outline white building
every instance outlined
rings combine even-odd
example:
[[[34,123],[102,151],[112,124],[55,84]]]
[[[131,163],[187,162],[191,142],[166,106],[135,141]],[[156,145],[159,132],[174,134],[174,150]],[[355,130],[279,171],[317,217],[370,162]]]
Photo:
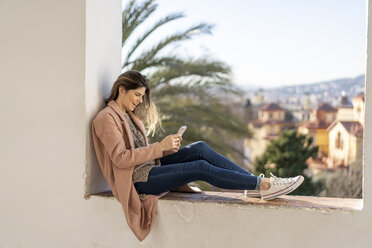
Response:
[[[352,98],[352,108],[344,107],[339,107],[337,114],[337,119],[328,127],[329,137],[329,144],[328,167],[332,168],[342,166],[348,166],[362,160],[364,119],[365,100],[364,93]]]

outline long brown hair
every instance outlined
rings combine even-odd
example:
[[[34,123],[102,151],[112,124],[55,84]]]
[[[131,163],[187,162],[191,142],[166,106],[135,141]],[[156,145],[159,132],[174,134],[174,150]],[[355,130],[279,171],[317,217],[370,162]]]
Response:
[[[158,109],[151,97],[150,90],[147,78],[139,72],[134,70],[130,70],[123,73],[119,76],[113,85],[111,91],[110,96],[105,100],[106,104],[112,100],[116,100],[119,94],[119,87],[123,86],[126,91],[136,89],[142,87],[146,87],[143,103],[139,104],[134,111],[135,114],[144,121],[144,123],[148,131],[148,134],[152,133],[152,136],[154,136],[155,132],[158,128],[162,128],[160,115],[159,114]]]

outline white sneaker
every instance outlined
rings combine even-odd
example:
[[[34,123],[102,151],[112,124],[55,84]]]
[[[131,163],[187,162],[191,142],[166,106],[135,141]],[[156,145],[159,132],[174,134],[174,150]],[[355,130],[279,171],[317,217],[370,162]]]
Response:
[[[304,180],[304,177],[300,175],[300,176],[293,177],[289,178],[280,178],[275,176],[271,173],[269,174],[273,177],[270,177],[270,188],[267,190],[261,190],[261,198],[264,200],[270,200],[282,195],[288,194],[298,188]]]

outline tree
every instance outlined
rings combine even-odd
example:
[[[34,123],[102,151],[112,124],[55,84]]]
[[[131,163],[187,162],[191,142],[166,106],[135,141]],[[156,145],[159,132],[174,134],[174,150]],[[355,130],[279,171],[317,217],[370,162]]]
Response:
[[[152,94],[162,114],[163,130],[150,137],[150,142],[157,141],[170,133],[175,133],[181,125],[187,125],[188,128],[184,135],[183,145],[199,140],[204,140],[218,152],[230,155],[235,158],[245,157],[243,152],[235,147],[224,142],[226,137],[233,138],[251,137],[251,132],[240,116],[229,110],[228,103],[223,103],[219,100],[220,94],[227,94],[234,98],[241,96],[241,92],[231,81],[230,68],[225,63],[209,58],[185,58],[170,52],[164,55],[164,49],[201,34],[211,34],[213,25],[202,23],[192,26],[169,36],[149,47],[144,47],[144,42],[160,27],[184,17],[182,12],[170,14],[154,23],[147,31],[138,36],[134,35],[134,31],[150,17],[157,9],[156,0],[146,0],[140,3],[134,0],[130,0],[123,11],[122,26],[123,35],[122,40],[123,49],[129,51],[124,55],[123,70],[137,70],[146,74],[150,80]],[[129,40],[133,40],[136,36],[137,40],[128,48]],[[138,55],[138,51],[142,46],[142,52]]]
[[[318,151],[318,147],[313,145],[313,138],[299,133],[295,130],[287,130],[282,132],[276,140],[272,140],[268,145],[264,153],[254,161],[254,166],[257,173],[263,173],[266,177],[270,177],[270,172],[279,177],[291,177],[299,175],[303,175],[305,179],[304,183],[297,190],[293,192],[293,194],[308,195],[312,195],[319,189],[320,185],[316,184],[313,184],[308,176],[304,174],[304,170],[308,168],[306,162],[308,158],[317,156]]]

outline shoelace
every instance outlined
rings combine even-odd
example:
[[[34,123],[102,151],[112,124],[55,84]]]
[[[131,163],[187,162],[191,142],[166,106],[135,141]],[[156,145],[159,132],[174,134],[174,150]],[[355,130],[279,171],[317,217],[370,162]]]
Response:
[[[276,176],[270,172],[271,177],[273,177],[274,178],[273,183],[273,185],[284,185],[290,183],[291,183],[295,180],[292,178],[281,178]],[[263,178],[265,177],[265,176],[262,172],[259,176]]]

